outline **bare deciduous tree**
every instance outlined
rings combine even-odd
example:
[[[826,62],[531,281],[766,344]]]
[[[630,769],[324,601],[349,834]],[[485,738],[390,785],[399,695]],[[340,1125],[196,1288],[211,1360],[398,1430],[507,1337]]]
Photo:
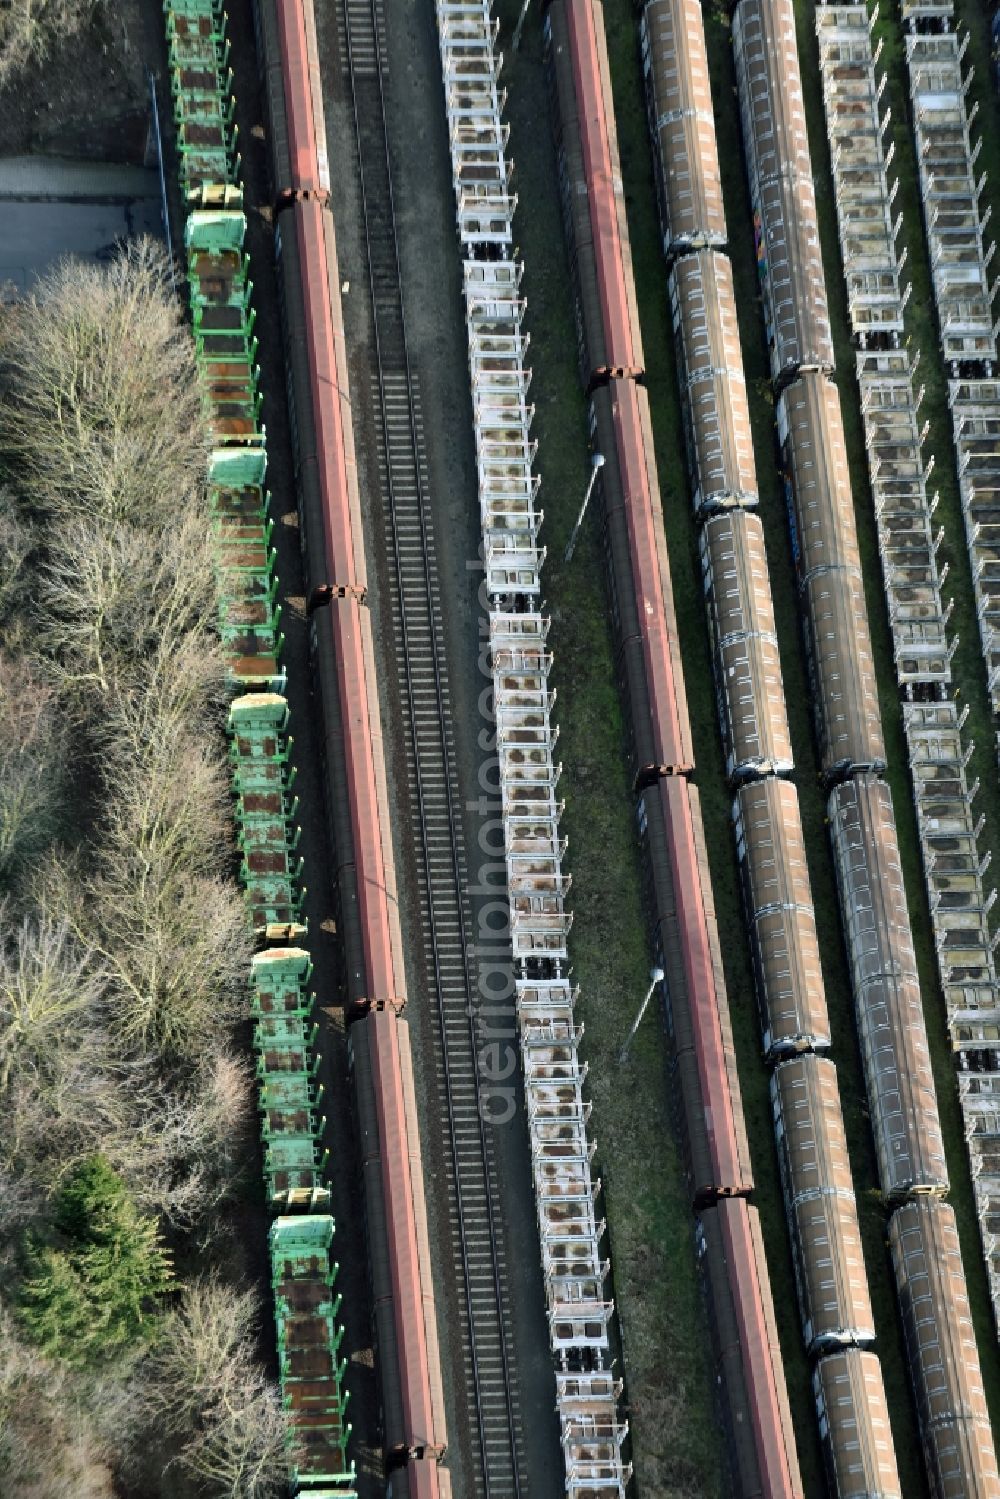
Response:
[[[19,1341],[11,1318],[0,1310],[0,1343],[4,1352],[0,1364],[0,1490],[7,1499],[72,1499],[111,1499],[114,1492],[108,1449],[90,1416],[82,1392],[70,1372]]]
[[[128,1183],[137,1202],[145,1211],[155,1211],[177,1229],[201,1228],[202,1237],[211,1237],[219,1205],[233,1193],[247,1169],[248,1141],[253,1122],[252,1081],[248,1064],[223,1050],[202,1057],[189,1074],[166,1085],[154,1067],[137,1063],[121,1065],[118,1081],[122,1109],[113,1129],[104,1135],[103,1152]]]
[[[156,1048],[168,1055],[191,1056],[202,1052],[218,1034],[245,1014],[251,945],[243,899],[231,882],[209,877],[190,877],[160,854],[137,851],[131,860],[122,859],[92,886],[92,908],[103,926],[102,947],[109,966],[113,1018],[123,1037],[137,1047]]]
[[[15,512],[15,498],[9,490],[0,489],[0,620],[5,619],[22,600],[24,592],[24,566],[34,544],[30,529]]]
[[[181,1229],[204,1224],[232,1193],[246,1168],[247,1138],[254,1118],[250,1069],[217,1038],[191,1064],[166,1074],[161,1057],[126,1051],[105,1015],[114,993],[101,959],[91,950],[85,958],[67,928],[48,919],[21,921],[0,953],[0,1228],[13,1233],[45,1211],[46,1197],[79,1162],[99,1149],[126,1183],[137,1204]],[[0,924],[10,907],[0,906]]]
[[[44,278],[34,296],[4,309],[0,331],[0,352],[8,366],[7,397],[0,407],[0,445],[16,463],[19,489],[40,517],[63,520],[76,517],[159,527],[183,515],[187,498],[203,483],[208,443],[195,369],[192,339],[181,320],[179,303],[170,289],[165,258],[151,240],[133,241],[108,268],[67,260]]]
[[[120,746],[134,759],[156,735],[174,739],[195,733],[212,734],[221,729],[230,695],[226,685],[224,655],[217,635],[201,627],[169,642],[161,638],[145,656],[143,676],[134,689],[108,708],[107,729],[103,737],[107,749],[113,753]]]
[[[205,1493],[215,1499],[269,1499],[286,1491],[289,1454],[288,1425],[275,1387],[264,1377],[256,1357],[255,1342],[260,1313],[259,1301],[253,1293],[235,1290],[212,1277],[187,1286],[181,1306],[166,1318],[158,1341],[140,1372],[136,1397],[142,1412],[143,1424],[174,1439],[176,1466],[198,1480]]]
[[[245,1016],[251,943],[242,896],[231,878],[233,837],[224,739],[225,659],[215,624],[215,548],[204,485],[208,442],[191,347],[157,249],[139,243],[106,269],[66,263],[44,281],[33,299],[0,311],[0,446],[16,492],[0,525],[0,621],[11,660],[0,659],[0,875],[19,861],[18,904],[0,909],[0,1043],[0,1193],[11,1180],[0,1220],[15,1236],[35,1223],[69,1171],[99,1150],[141,1211],[207,1241],[206,1226],[247,1165],[246,1137],[254,1121],[250,1068],[227,1048],[226,1031]],[[54,1441],[80,1442],[81,1464],[40,1470],[42,1487],[29,1487],[33,1451],[19,1439],[0,1447],[0,1490],[22,1499],[45,1499],[64,1492],[105,1499],[105,1451],[117,1466],[127,1437],[113,1428],[128,1407],[135,1451],[158,1450],[178,1493],[263,1499],[286,1492],[287,1420],[255,1357],[256,1300],[209,1281],[192,1287],[128,1390],[109,1374],[103,1390],[62,1373],[50,1386],[80,1416],[79,1427],[47,1428]],[[86,766],[72,781],[83,793],[83,816],[55,829],[70,845],[45,857],[44,841],[27,839],[55,808],[68,744]]]
[[[245,1015],[251,944],[243,899],[233,883],[220,877],[191,876],[161,849],[120,848],[105,857],[94,873],[52,864],[39,895],[47,910],[66,918],[77,940],[104,976],[108,1028],[124,1052],[168,1062],[194,1058],[213,1048],[219,1034]]]
[[[150,725],[153,732],[145,742],[130,742],[125,724],[103,767],[108,809],[101,826],[104,865],[112,865],[135,854],[191,877],[224,874],[232,856],[233,838],[228,769],[222,755],[222,736],[202,737],[190,728],[160,723],[154,713]]]
[[[47,654],[58,681],[68,687],[94,686],[103,694],[124,694],[146,684],[151,656],[162,664],[191,636],[209,658],[218,654],[217,639],[209,629],[216,605],[213,543],[208,519],[195,508],[180,516],[164,531],[107,521],[100,517],[71,519],[49,532],[31,612],[37,631],[37,647]]]
[[[6,930],[0,950],[0,1169],[30,1184],[33,1195],[33,1216],[44,1210],[45,1193],[81,1158],[95,1149],[120,1110],[113,1079],[108,1074],[109,1041],[102,1022],[104,984],[100,973],[63,920],[43,915],[15,919],[10,901],[0,904],[0,927]]]
[[[60,715],[52,691],[38,677],[31,663],[22,656],[11,658],[0,650],[0,881],[40,852],[56,833],[62,798],[65,746]]]
[[[63,1051],[79,1052],[86,1032],[93,1026],[103,989],[89,954],[77,943],[67,924],[27,917],[15,925],[0,947],[0,1099],[6,1095],[15,1079],[30,1074],[42,1081]],[[10,905],[0,904],[0,927],[5,926]]]

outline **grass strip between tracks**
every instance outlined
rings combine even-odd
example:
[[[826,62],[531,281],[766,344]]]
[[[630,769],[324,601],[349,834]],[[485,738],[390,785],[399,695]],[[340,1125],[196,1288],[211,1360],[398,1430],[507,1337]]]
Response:
[[[701,794],[761,1214],[806,1494],[824,1490],[779,1183],[730,828],[730,796],[724,787],[695,533],[689,505],[665,277],[660,248],[641,86],[635,14],[628,0],[605,0],[615,107],[655,436]],[[886,1213],[880,1199],[825,819],[825,800],[818,782],[785,505],[775,462],[774,408],[764,343],[730,53],[730,30],[721,3],[705,8],[720,152],[761,493],[762,510],[832,1028],[882,1363],[901,1476],[908,1493],[927,1493],[886,1246]],[[656,1287],[642,1278],[656,1262],[631,1263],[648,1217],[647,1196],[623,1191],[631,1121],[647,1104],[630,1076],[628,1089],[614,1089],[614,1036],[623,1022],[620,1003],[606,1004],[614,989],[600,979],[608,965],[604,937],[623,891],[620,850],[632,841],[626,819],[615,816],[622,843],[612,842],[610,791],[624,790],[617,741],[620,711],[608,668],[596,527],[576,556],[572,578],[550,562],[548,593],[554,616],[557,679],[573,683],[559,706],[567,762],[567,827],[574,851],[576,963],[582,982],[595,1096],[594,1132],[602,1162],[614,1152],[608,1207],[630,1376],[634,1358],[629,1326],[641,1316],[644,1340],[672,1337],[661,1358],[676,1370],[671,1328],[655,1319]],[[992,1407],[997,1393],[992,1326],[917,844],[846,316],[813,28],[813,3],[800,4],[800,46],[853,487],[889,753],[890,773],[954,1191]],[[586,475],[576,428],[580,408],[561,239],[551,245],[558,210],[540,195],[533,174],[539,152],[518,149],[519,111],[526,111],[528,62],[518,59],[510,73],[514,153],[522,202],[532,202],[522,227],[551,553],[557,553]],[[662,1442],[633,1415],[640,1488]],[[619,994],[642,993],[642,934],[635,918],[633,979],[620,972]],[[683,1192],[662,1200],[660,1212],[673,1210],[672,1241],[684,1241]],[[993,742],[981,719],[976,733],[985,789]],[[529,24],[523,47],[536,69],[540,40]],[[963,632],[965,650],[978,660],[974,615]],[[652,1037],[636,1050],[637,1065],[649,1068]],[[616,921],[621,971],[625,931]],[[660,1056],[648,1078],[655,1095]],[[604,999],[602,1017],[592,1016],[598,994]],[[935,342],[920,365],[925,380]],[[981,683],[981,713],[985,712],[985,681]]]
[[[588,476],[585,407],[578,383],[570,287],[548,133],[539,21],[530,17],[519,54],[507,63],[549,558],[545,589],[551,613],[576,917],[571,945],[581,986],[599,1173],[604,1180],[640,1493],[716,1493],[721,1475],[680,1154],[669,1123],[663,1031],[651,1019],[639,1035],[626,1077],[618,1071],[617,1050],[646,984],[648,945],[639,905],[639,872],[622,751],[622,712],[615,684],[596,523],[586,527],[570,569],[561,564],[562,547]],[[824,1487],[800,1332],[724,784],[637,49],[637,22],[629,0],[604,0],[615,106],[658,461],[691,717],[698,746],[698,775],[760,1208],[806,1494]],[[885,1233],[818,776],[783,495],[774,459],[774,408],[763,336],[724,4],[709,0],[705,19],[765,533],[838,1071],[897,1457],[906,1493],[926,1494]],[[967,1277],[994,1419],[1000,1411],[1000,1368],[974,1212],[953,1065],[944,1024],[907,770],[848,328],[810,0],[797,0],[799,43],[842,403],[890,765],[892,789]],[[927,385],[928,451],[938,454],[931,490],[939,489],[955,598],[955,680],[970,708],[988,847],[998,846],[1000,794],[922,237],[915,167],[907,138],[897,142],[904,231],[913,283],[909,332],[923,350],[918,381]],[[985,163],[1000,198],[1000,112],[988,94],[988,18],[967,0]],[[884,35],[894,119],[905,119],[906,93],[895,13],[882,14],[877,35]],[[521,7],[505,0],[499,13],[509,29]]]
[[[518,55],[510,55],[509,36],[520,5],[506,0],[498,8],[503,22],[511,145],[521,209],[516,223],[525,270],[539,457],[548,559],[544,582],[552,629],[563,779],[575,917],[570,947],[581,996],[579,1016],[587,1029],[581,1051],[590,1068],[588,1091],[593,1101],[592,1136],[598,1147],[593,1171],[603,1180],[617,1302],[625,1347],[626,1392],[639,1492],[662,1499],[721,1493],[719,1438],[712,1400],[707,1352],[707,1328],[695,1271],[692,1226],[678,1144],[670,1124],[666,1040],[656,1015],[647,1016],[623,1071],[617,1054],[648,984],[649,945],[642,914],[637,839],[623,751],[622,710],[616,686],[596,517],[589,516],[570,567],[563,566],[562,555],[589,473],[585,402],[580,388],[569,274],[563,238],[544,79],[539,15],[532,10]]]

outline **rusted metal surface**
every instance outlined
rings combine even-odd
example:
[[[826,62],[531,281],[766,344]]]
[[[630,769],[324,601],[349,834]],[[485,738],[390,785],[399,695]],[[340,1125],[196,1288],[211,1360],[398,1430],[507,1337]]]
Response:
[[[942,1202],[920,1201],[901,1207],[889,1221],[889,1239],[926,1466],[934,1499],[996,1499],[1000,1492],[996,1451],[983,1388],[981,1368],[969,1304],[954,1209]]]
[[[258,34],[264,42],[265,81],[272,135],[272,166],[274,195],[278,201],[300,195],[328,195],[330,186],[321,85],[313,6],[307,3],[284,3],[280,0],[257,0]],[[280,59],[280,91],[274,59]]]
[[[867,774],[835,788],[828,801],[828,816],[851,971],[857,1021],[883,1192],[888,1200],[899,1200],[915,1193],[940,1193],[948,1189],[948,1175],[889,787]]]
[[[308,399],[311,425],[300,433],[299,457],[307,535],[322,535],[323,563],[309,555],[309,577],[313,588],[329,582],[355,591],[334,599],[313,618],[316,637],[332,632],[337,698],[337,731],[342,737],[350,810],[360,934],[364,955],[366,998],[387,1001],[401,993],[402,977],[397,968],[398,941],[394,934],[395,876],[384,801],[378,798],[385,775],[368,610],[361,600],[366,586],[363,542],[353,449],[353,432],[347,422],[347,393],[340,386],[345,361],[331,214],[315,201],[295,202],[283,215],[283,235],[294,234],[300,275],[308,389],[301,394]]]
[[[651,137],[655,144],[654,156],[664,248],[668,257],[702,245],[724,245],[727,235],[704,28],[700,0],[650,0],[643,12],[641,24],[642,57]]]
[[[552,87],[558,106],[554,113],[561,207],[572,278],[576,294],[578,356],[581,381],[586,387],[594,370],[607,369],[609,362],[600,307],[594,243],[582,149],[578,102],[574,84],[572,55],[568,44],[565,17],[560,8],[550,8],[545,17],[546,57]]]
[[[505,1259],[485,1081],[477,1064],[477,1031],[469,1003],[471,932],[465,897],[468,884],[434,534],[433,505],[425,468],[421,395],[411,353],[394,213],[394,184],[386,126],[380,9],[375,0],[360,0],[346,8],[345,40],[352,116],[358,151],[362,223],[373,338],[361,365],[373,392],[389,559],[389,585],[396,665],[402,690],[403,747],[409,791],[408,828],[419,887],[421,960],[416,981],[436,1020],[435,1061],[440,1092],[444,1145],[450,1170],[448,1239],[455,1256],[460,1295],[453,1334],[461,1348],[453,1379],[467,1391],[472,1452],[484,1492],[518,1494],[522,1486],[518,1387],[508,1317]],[[465,137],[477,118],[486,136],[486,164],[494,171],[500,126],[466,93],[468,114],[449,140]],[[516,955],[519,936],[529,944],[534,930],[543,946],[556,935],[551,916],[522,908],[512,916]],[[516,294],[517,273],[500,276],[500,261],[478,262],[499,275],[492,290],[494,319]],[[467,222],[478,237],[495,224],[496,201],[490,209],[480,199],[482,215],[470,207]],[[476,147],[466,157],[463,191],[485,168]],[[482,17],[473,12],[473,69],[489,73],[475,29]],[[516,588],[528,559],[506,553],[515,575],[503,583]],[[479,475],[493,461],[477,446]],[[421,1250],[428,1287],[431,1271],[429,1250]],[[509,477],[508,461],[496,454],[496,468]],[[500,754],[515,759],[519,750],[509,743]],[[466,281],[467,309],[475,293]],[[499,479],[493,496],[503,504]],[[487,583],[496,575],[487,560]],[[458,6],[448,9],[458,25]],[[497,378],[498,359],[488,375]]]
[[[365,602],[367,578],[333,219],[325,205],[329,182],[314,13],[308,0],[286,5],[260,0],[256,13],[269,110],[275,196],[279,206],[277,245],[283,297],[303,544],[312,608],[310,626],[313,659],[319,679],[329,806],[336,850],[340,932],[344,942],[349,999],[373,1006],[352,1030],[386,1438],[397,1458],[429,1456],[415,1464],[413,1494],[449,1494],[448,1480],[436,1471],[446,1434],[412,1065],[406,1024],[397,1013],[405,999],[387,785],[370,616]]]
[[[684,1103],[684,1122],[693,1195],[700,1200],[748,1191],[753,1183],[736,1062],[697,792],[683,778],[667,777],[652,785],[642,794],[659,924],[659,945],[662,950]]]
[[[653,764],[671,770],[689,767],[693,762],[693,748],[676,627],[672,589],[653,448],[648,396],[633,380],[613,381],[610,394],[617,463],[622,485],[635,603],[643,646],[648,691]]]
[[[291,214],[298,252],[309,385],[309,397],[315,437],[314,451],[300,454],[301,465],[317,464],[325,535],[326,582],[363,589],[367,584],[354,459],[353,430],[347,425],[349,410],[340,382],[346,366],[339,278],[336,274],[336,246],[332,215],[317,202],[309,200],[292,204],[283,217],[284,234]],[[313,587],[321,580],[310,571]]]
[[[814,1369],[812,1382],[830,1491],[835,1499],[901,1499],[901,1490],[880,1363],[875,1354],[851,1347],[820,1359]]]
[[[367,1019],[357,1021],[347,1030],[358,1124],[358,1150],[364,1194],[365,1234],[368,1250],[368,1268],[371,1287],[373,1332],[377,1354],[381,1411],[381,1440],[388,1453],[397,1455],[405,1451],[407,1442],[396,1343],[393,1286],[389,1255],[387,1217],[383,1187],[378,1108],[372,1058],[372,1027]]]
[[[290,1426],[297,1447],[296,1468],[310,1474],[340,1473],[343,1469],[344,1432],[339,1401],[335,1397],[336,1351],[329,1336],[334,1296],[330,1288],[327,1255],[318,1253],[312,1256],[276,1256],[274,1292],[279,1308],[279,1352],[282,1364],[283,1386]]]
[[[631,777],[641,782],[662,769],[691,765],[691,735],[680,658],[673,595],[651,439],[646,391],[630,382],[615,380],[593,391],[592,408],[596,440],[606,460],[598,479],[613,627],[617,641],[619,674],[629,710]]]
[[[863,586],[861,576],[850,568],[816,572],[802,588],[803,624],[815,724],[822,772],[828,781],[857,770],[884,770],[885,756]]]
[[[408,1046],[401,1045],[400,1032],[407,1024],[391,1010],[375,1010],[362,1024],[368,1026],[380,1145],[381,1172],[404,1424],[407,1446],[415,1455],[442,1450],[445,1435],[438,1425],[440,1414],[430,1387],[426,1319],[428,1300],[433,1314],[432,1294],[423,1282],[416,1216],[416,1203],[407,1093],[412,1091],[412,1070]]]
[[[831,1038],[813,903],[796,787],[791,782],[772,778],[742,786],[732,807],[739,862],[761,1020],[765,1056],[770,1060],[809,1048],[828,1048]]]
[[[782,1063],[772,1073],[771,1092],[783,1189],[792,1230],[796,1279],[805,1343],[811,1356],[850,1344],[865,1345],[874,1342],[875,1328],[868,1287],[836,1070],[832,1061],[809,1053]]]
[[[800,581],[806,581],[817,570],[847,566],[860,572],[860,555],[840,401],[836,386],[822,376],[808,373],[787,388],[780,401],[779,428],[786,468],[792,485],[795,510],[795,559]]]
[[[580,110],[581,135],[598,272],[598,280],[610,370],[637,373],[645,367],[635,292],[605,34],[601,0],[564,0]]]
[[[766,1496],[770,1499],[801,1499],[803,1492],[757,1210],[741,1199],[725,1200],[699,1213],[699,1243],[716,1338],[717,1374],[725,1390],[724,1407],[730,1416],[729,1445],[734,1455],[734,1491],[742,1495]]]
[[[699,1204],[736,1200],[745,1228],[724,1238],[714,1207],[708,1237],[717,1292],[714,1342],[724,1386],[723,1400],[740,1493],[800,1493],[763,1251],[742,1197],[753,1184],[697,790],[687,779],[693,756],[645,392],[625,363],[639,347],[627,339],[633,318],[628,237],[617,221],[614,175],[618,168],[600,7],[591,0],[556,0],[547,13],[548,55],[557,95],[564,215],[570,235],[595,446],[605,458],[600,480],[611,608],[619,650],[619,671],[629,708],[638,818],[656,954],[662,959],[692,1197]],[[705,493],[695,500],[701,513],[756,501],[756,480],[728,264],[704,256],[712,280],[695,306],[697,267],[681,270],[675,316],[688,319],[694,410],[688,429],[689,449],[699,449]],[[760,566],[760,533],[741,516],[705,542],[706,572],[719,572],[719,598],[713,602],[723,672],[740,665],[740,689],[732,702],[743,774],[774,759],[784,770],[792,761],[780,710],[772,717],[766,699],[781,692],[769,590]],[[678,139],[699,146],[686,130],[711,129],[710,115],[687,114]],[[684,165],[693,177],[702,169],[691,154]]]
[[[414,1072],[408,1023],[401,1019],[396,1022],[396,1040],[399,1050],[404,1086],[405,1123],[418,1262],[421,1267],[420,1296],[426,1347],[426,1377],[429,1393],[434,1439],[432,1446],[437,1451],[443,1451],[447,1444],[447,1433],[441,1361],[431,1267],[433,1263],[429,1236],[424,1183],[424,1171],[414,1089],[412,1083]]]
[[[565,46],[570,63],[585,189],[589,208],[598,296],[597,309],[603,334],[604,362],[587,373],[623,371],[637,373],[645,367],[636,304],[611,91],[602,9],[598,0],[556,0],[549,13],[553,49],[558,54]]]
[[[719,513],[707,521],[699,537],[703,579],[712,644],[720,722],[722,727],[727,774],[733,782],[754,775],[790,772],[793,762],[762,524],[756,516],[738,509]]]
[[[394,1475],[392,1493],[394,1497],[398,1488],[401,1499],[452,1499],[453,1488],[450,1472],[433,1458],[426,1458],[410,1462],[402,1472]]]

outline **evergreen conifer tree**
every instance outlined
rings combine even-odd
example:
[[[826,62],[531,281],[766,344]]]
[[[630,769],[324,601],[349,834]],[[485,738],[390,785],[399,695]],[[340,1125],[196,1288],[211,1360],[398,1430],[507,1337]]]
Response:
[[[169,1252],[161,1244],[155,1219],[141,1215],[120,1178],[102,1157],[96,1155],[78,1165],[61,1189],[55,1206],[53,1235],[49,1242],[30,1242],[27,1249],[27,1270],[17,1298],[25,1334],[47,1353],[75,1364],[98,1364],[148,1335],[161,1297],[170,1289],[172,1276]]]

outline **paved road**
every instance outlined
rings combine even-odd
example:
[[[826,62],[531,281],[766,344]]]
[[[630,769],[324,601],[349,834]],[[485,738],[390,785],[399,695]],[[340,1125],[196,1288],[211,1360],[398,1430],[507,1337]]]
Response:
[[[0,242],[0,286],[19,295],[29,290],[33,282],[63,256],[72,255],[100,260],[110,257],[119,239],[142,234],[162,237],[160,186],[157,170],[41,157],[0,158],[0,210],[4,227]]]

